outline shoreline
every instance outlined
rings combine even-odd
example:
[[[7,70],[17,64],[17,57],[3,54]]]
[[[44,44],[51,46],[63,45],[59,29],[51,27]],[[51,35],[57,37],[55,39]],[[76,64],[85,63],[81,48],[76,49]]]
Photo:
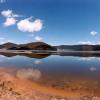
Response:
[[[66,50],[62,51],[64,50],[60,51],[54,51],[50,50],[52,51],[48,50],[6,50],[0,49],[0,53],[9,53],[7,54],[11,53],[14,54],[12,53],[17,54],[42,54],[40,55],[45,54],[50,54],[55,55],[68,54],[72,54],[70,53],[74,54],[79,53],[80,54],[84,53],[89,54],[100,54],[100,51],[72,51],[74,50],[70,51]]]
[[[76,90],[70,91],[71,90],[65,91],[59,89],[55,89],[51,87],[47,87],[36,83],[29,80],[21,79],[20,79],[16,77],[11,74],[14,70],[15,69],[8,69],[8,70],[5,68],[0,68],[0,90],[1,88],[0,93],[0,98],[3,98],[1,97],[6,98],[2,100],[73,100],[74,97],[75,98],[85,98],[83,97],[92,98],[99,98],[95,100],[99,100],[100,98],[99,94],[98,96],[96,95],[93,96],[93,94],[90,95],[90,93],[85,91],[81,91],[81,94],[80,91],[74,91]],[[81,99],[74,99],[77,100],[83,100]],[[68,99],[68,98],[72,98],[72,99]],[[7,98],[9,97],[10,99]],[[17,99],[20,98],[22,99]],[[38,98],[40,99],[35,99]],[[87,100],[89,99],[84,99]],[[13,98],[15,99],[12,99]],[[56,99],[53,99],[54,98]]]

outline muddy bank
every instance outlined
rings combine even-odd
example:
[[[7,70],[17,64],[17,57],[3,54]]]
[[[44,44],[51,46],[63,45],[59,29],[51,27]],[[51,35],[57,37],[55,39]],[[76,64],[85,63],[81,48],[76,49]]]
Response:
[[[100,100],[100,97],[98,96],[89,95],[88,93],[83,93],[86,95],[81,95],[79,92],[75,91],[68,91],[58,90],[54,88],[50,87],[46,87],[32,82],[33,81],[28,80],[28,76],[31,76],[31,74],[27,73],[28,74],[20,77],[20,75],[18,76],[16,76],[18,73],[15,75],[12,73],[15,72],[15,69],[8,69],[0,68],[0,100]],[[39,72],[35,70],[34,73],[38,72],[38,74],[40,74]],[[36,76],[37,79],[40,76]],[[26,70],[21,70],[24,71]]]

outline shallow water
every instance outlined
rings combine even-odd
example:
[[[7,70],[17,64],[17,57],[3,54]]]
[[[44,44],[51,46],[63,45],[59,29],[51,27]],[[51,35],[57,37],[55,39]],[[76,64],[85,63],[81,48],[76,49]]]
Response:
[[[6,68],[9,69],[17,69],[12,73],[17,77],[21,79],[28,79],[32,81],[45,86],[54,88],[60,90],[76,92],[75,91],[82,93],[81,94],[87,93],[90,95],[96,95],[98,96],[100,92],[100,57],[89,56],[74,56],[70,55],[66,56],[54,55],[45,55],[40,57],[40,55],[31,56],[31,57],[23,55],[9,56],[7,58],[7,53],[6,56],[2,55],[0,55],[0,67]]]

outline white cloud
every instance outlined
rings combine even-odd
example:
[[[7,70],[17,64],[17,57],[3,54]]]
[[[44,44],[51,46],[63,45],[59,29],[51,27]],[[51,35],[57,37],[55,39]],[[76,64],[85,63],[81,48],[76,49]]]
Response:
[[[43,27],[43,25],[42,20],[38,19],[37,19],[33,21],[32,22],[32,18],[29,18],[22,20],[17,23],[17,26],[20,31],[25,32],[36,32],[40,31]]]
[[[14,18],[7,18],[5,22],[4,23],[5,28],[6,27],[11,26],[15,24],[16,24],[17,20]]]
[[[16,17],[20,17],[22,15],[19,15],[12,12],[14,11],[7,9],[9,10],[3,10],[1,13],[2,16],[6,18],[6,21],[3,23],[5,27],[14,25],[15,23],[16,25],[16,21],[17,23],[17,26],[18,30],[22,31],[23,32],[31,32],[29,33],[40,32],[38,31],[42,30],[43,26],[43,24],[42,20],[38,19],[35,19],[33,22],[32,18],[33,17],[31,17],[24,19],[23,19],[19,21],[18,20],[18,23],[16,19]],[[33,37],[33,35],[30,35],[30,37]]]
[[[43,41],[43,38],[39,36],[36,36],[35,39],[36,41],[41,42]]]
[[[0,3],[5,3],[7,1],[5,0],[0,0]]]
[[[12,10],[5,10],[1,12],[1,16],[2,15],[5,17],[11,17],[12,15]]]
[[[99,33],[95,31],[91,31],[90,34],[93,36],[97,35]]]
[[[96,42],[86,41],[79,41],[78,44],[87,45],[100,45],[100,42]]]
[[[13,17],[19,17],[19,15],[13,13],[13,11],[8,9],[9,10],[5,10],[1,12],[1,15],[7,18],[9,17],[13,18],[11,17],[15,18]]]
[[[85,45],[85,44],[89,45],[93,45],[93,43],[89,41],[79,41],[78,44],[80,44]]]
[[[17,21],[15,17],[19,17],[19,15],[13,13],[13,11],[8,9],[9,10],[3,10],[1,13],[1,15],[5,17],[6,19],[7,20],[3,23],[5,27],[14,25],[14,23],[15,25]]]

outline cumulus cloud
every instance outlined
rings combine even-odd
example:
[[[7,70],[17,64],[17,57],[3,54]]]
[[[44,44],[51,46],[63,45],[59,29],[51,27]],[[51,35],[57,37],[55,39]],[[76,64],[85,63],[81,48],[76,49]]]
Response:
[[[11,17],[12,15],[12,10],[5,10],[1,12],[1,16],[2,15],[5,17]]]
[[[41,72],[37,69],[27,68],[29,69],[21,69],[17,71],[16,76],[20,79],[29,79],[38,80],[41,76]]]
[[[2,16],[6,18],[6,21],[3,23],[5,27],[11,26],[15,24],[17,24],[18,31],[19,30],[23,32],[31,32],[29,33],[39,32],[43,27],[43,21],[39,19],[32,20],[32,17],[30,17],[25,19],[19,20],[21,21],[17,20],[16,19],[16,18],[22,16],[14,13],[12,12],[14,11],[7,9],[9,10],[3,10],[1,13]],[[30,35],[30,37],[33,37],[33,35]]]
[[[6,19],[6,21],[2,24],[6,27],[11,26],[15,24],[16,24],[17,20],[16,21],[16,17],[19,17],[19,15],[13,13],[13,11],[8,9],[9,10],[3,10],[1,13],[1,15],[5,17]]]
[[[17,20],[14,18],[7,18],[5,22],[3,23],[5,27],[11,26],[15,24],[16,24]]]
[[[16,17],[19,17],[19,15],[13,13],[13,11],[8,9],[9,10],[5,10],[1,12],[1,15],[7,18],[10,17],[14,17],[12,18]]]
[[[43,38],[39,36],[36,36],[35,39],[37,42],[42,42],[43,40]]]
[[[33,21],[32,18],[28,18],[23,20],[22,20],[17,23],[17,26],[20,31],[25,32],[36,32],[40,31],[43,27],[43,23],[42,20],[38,19],[37,19]]]
[[[78,44],[80,44],[85,45],[85,44],[89,45],[93,45],[93,43],[89,41],[79,41]]]
[[[91,31],[90,34],[93,36],[97,35],[99,33],[95,31]]]

